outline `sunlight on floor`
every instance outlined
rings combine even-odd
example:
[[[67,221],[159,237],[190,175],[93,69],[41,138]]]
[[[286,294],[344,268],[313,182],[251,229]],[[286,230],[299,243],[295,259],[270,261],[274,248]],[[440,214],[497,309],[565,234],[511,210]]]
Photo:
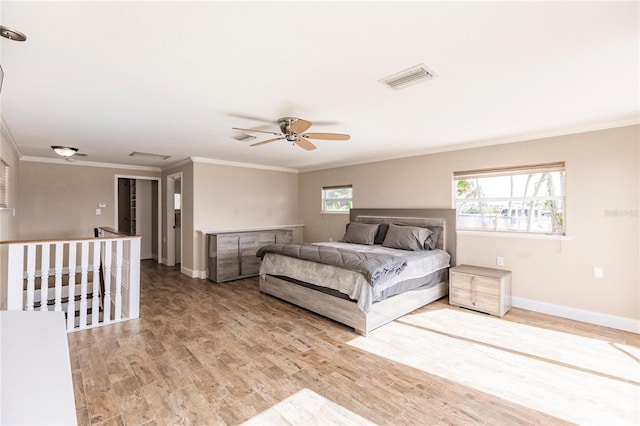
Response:
[[[374,424],[341,406],[308,389],[305,388],[287,398],[242,424],[245,425],[305,425],[374,425]]]
[[[359,337],[349,342],[353,346],[401,363],[568,421],[583,424],[640,424],[640,364],[638,358],[638,348],[515,323],[496,318],[450,309],[442,309],[406,316],[371,332],[367,338]]]

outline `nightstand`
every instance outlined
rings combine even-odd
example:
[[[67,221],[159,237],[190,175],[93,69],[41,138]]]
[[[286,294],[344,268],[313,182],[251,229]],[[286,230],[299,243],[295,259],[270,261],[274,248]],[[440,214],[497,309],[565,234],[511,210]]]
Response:
[[[511,271],[467,265],[459,265],[450,269],[449,288],[449,300],[450,304],[475,310],[502,317],[511,308]]]

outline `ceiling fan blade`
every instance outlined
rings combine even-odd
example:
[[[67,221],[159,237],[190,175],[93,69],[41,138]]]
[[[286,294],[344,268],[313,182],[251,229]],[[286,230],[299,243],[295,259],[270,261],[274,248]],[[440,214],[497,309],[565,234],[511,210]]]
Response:
[[[294,132],[300,134],[304,132],[311,127],[312,123],[308,121],[301,119],[297,119],[296,121],[291,124],[289,128],[291,132]]]
[[[278,137],[280,138],[276,138],[270,139],[252,144],[249,146],[257,146],[261,145],[275,141],[285,139],[284,137]]]
[[[306,150],[315,150],[316,146],[312,143],[306,139],[300,138],[295,141],[295,144],[302,148]]]
[[[303,137],[311,139],[328,140],[348,140],[350,139],[350,135],[346,134],[328,133],[307,133],[302,135]]]
[[[235,128],[235,127],[231,129],[234,130],[236,130],[248,132],[256,132],[270,134],[279,136],[282,134],[280,133],[268,131],[256,130],[251,129]]]
[[[224,114],[231,117],[250,120],[254,121],[258,121],[273,124],[277,124],[277,120],[275,120],[267,118],[248,115],[244,114],[230,113],[229,112]]]

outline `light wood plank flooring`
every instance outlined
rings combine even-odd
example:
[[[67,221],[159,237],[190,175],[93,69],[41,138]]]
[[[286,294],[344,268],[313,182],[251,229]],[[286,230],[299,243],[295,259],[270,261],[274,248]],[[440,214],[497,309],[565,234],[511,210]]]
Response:
[[[146,261],[142,263],[141,319],[68,334],[79,425],[109,425],[242,424],[378,424],[382,425],[481,424],[504,425],[533,424],[565,424],[577,422],[571,414],[585,404],[605,416],[625,410],[615,421],[638,425],[638,412],[625,406],[598,408],[599,400],[588,395],[580,402],[581,389],[571,389],[561,408],[555,406],[562,390],[552,382],[556,376],[592,381],[601,388],[609,385],[612,393],[631,390],[630,398],[640,398],[640,336],[513,308],[502,320],[449,306],[445,298],[375,331],[365,339],[344,326],[258,292],[257,278],[219,284],[188,278],[174,269]]]

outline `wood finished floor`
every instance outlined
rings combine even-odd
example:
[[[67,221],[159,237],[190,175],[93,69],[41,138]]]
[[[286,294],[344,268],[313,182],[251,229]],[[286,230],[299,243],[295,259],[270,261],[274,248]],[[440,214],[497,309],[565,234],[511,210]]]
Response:
[[[206,425],[243,423],[302,391],[312,394],[314,404],[323,399],[330,403],[321,406],[328,410],[334,404],[353,413],[355,418],[345,418],[344,424],[352,424],[357,417],[382,425],[481,424],[504,425],[531,424],[567,424],[563,420],[373,353],[348,344],[358,336],[346,327],[260,293],[255,278],[220,284],[189,278],[172,269],[144,260],[141,272],[141,319],[68,334],[78,422],[82,425],[166,425],[185,424]],[[503,320],[572,334],[640,348],[640,335],[632,334],[512,308]],[[315,410],[316,420],[300,417],[300,423],[335,423],[340,411],[324,414]],[[419,310],[425,312],[451,308],[444,299]],[[287,422],[297,423],[295,413]]]

